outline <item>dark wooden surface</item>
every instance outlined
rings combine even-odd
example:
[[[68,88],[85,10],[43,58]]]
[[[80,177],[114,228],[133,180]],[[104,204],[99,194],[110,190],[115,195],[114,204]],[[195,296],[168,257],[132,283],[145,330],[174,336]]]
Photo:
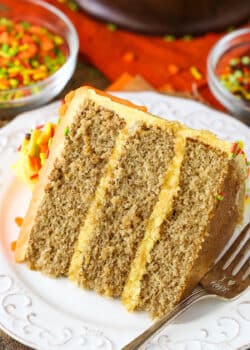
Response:
[[[89,64],[85,63],[81,60],[78,64],[77,68],[74,75],[71,80],[60,95],[56,99],[62,98],[67,92],[80,86],[84,84],[88,84],[100,89],[105,89],[109,85],[109,81],[96,69]],[[0,330],[0,350],[30,350],[30,348],[23,345],[19,343],[12,339],[7,335]],[[5,113],[4,110],[0,110],[0,127],[4,126],[11,120],[15,117],[15,114],[10,115]]]

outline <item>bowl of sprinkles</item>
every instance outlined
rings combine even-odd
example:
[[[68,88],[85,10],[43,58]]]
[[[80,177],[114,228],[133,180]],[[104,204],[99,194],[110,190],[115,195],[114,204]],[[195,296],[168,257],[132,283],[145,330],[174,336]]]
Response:
[[[46,2],[39,0],[1,0],[0,7],[0,108],[16,108],[19,110],[26,110],[40,105],[47,102],[60,93],[72,76],[76,66],[78,50],[78,38],[74,27],[67,17],[60,11]]]
[[[230,111],[248,124],[250,124],[250,28],[238,30],[225,36],[220,40],[217,43],[212,50],[208,58],[208,62],[207,66],[208,70],[208,82],[211,89],[216,98]]]

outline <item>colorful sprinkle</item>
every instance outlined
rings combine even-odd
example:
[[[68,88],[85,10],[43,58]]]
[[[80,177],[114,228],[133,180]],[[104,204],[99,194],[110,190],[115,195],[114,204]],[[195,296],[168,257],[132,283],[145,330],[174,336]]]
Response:
[[[168,42],[172,42],[176,40],[176,37],[173,35],[165,35],[163,38],[163,40]]]
[[[16,249],[17,241],[12,241],[10,247],[12,252],[14,252]]]
[[[247,188],[246,190],[245,205],[249,205],[250,203],[250,188]]]
[[[175,90],[172,84],[168,83],[167,83],[163,85],[159,88],[159,91],[171,93],[173,93]]]
[[[48,142],[48,147],[50,147],[52,145],[53,139],[52,137],[51,137]]]
[[[54,73],[65,63],[66,59],[67,50],[64,39],[48,30],[46,27],[36,25],[30,22],[13,20],[0,16],[0,102],[4,102],[34,94],[40,90],[34,87],[21,91],[4,91],[8,90],[26,87],[45,79]]]
[[[30,133],[26,133],[25,135],[25,139],[28,140],[30,140],[31,136],[31,134]]]
[[[16,163],[13,167],[17,176],[22,179],[25,183],[32,185],[37,182],[39,177],[39,173],[45,161],[49,155],[49,148],[53,140],[54,132],[55,134],[56,125],[49,122],[44,125],[40,125],[26,135],[19,150],[18,159]]]
[[[250,205],[250,197],[246,197],[248,198],[245,198],[245,206],[246,206]]]
[[[49,157],[50,152],[49,149],[47,149],[45,155],[46,159],[50,158]]]
[[[235,27],[234,26],[230,26],[227,28],[227,32],[229,32],[229,33],[235,30]]]
[[[124,61],[129,63],[134,61],[135,59],[135,54],[132,52],[127,52],[123,55],[123,59]]]
[[[170,74],[174,74],[173,75],[178,73],[179,71],[179,67],[178,66],[174,64],[170,64],[168,67],[168,72],[169,70]]]
[[[232,144],[231,152],[232,154],[232,158],[235,158],[237,155],[242,154],[245,156],[244,148],[244,144],[243,141],[236,141],[236,142]]]
[[[193,40],[193,36],[191,35],[187,35],[189,34],[185,35],[182,37],[182,40],[186,41],[190,41]]]
[[[117,25],[116,25],[112,23],[108,23],[106,26],[109,31],[114,32],[117,30]]]
[[[36,128],[34,129],[39,130],[43,129],[44,125],[44,124],[41,125],[36,126]]]
[[[74,0],[58,0],[59,3],[62,3],[69,7],[72,11],[78,11],[79,9],[78,5],[76,3]]]
[[[21,217],[16,217],[15,220],[16,225],[19,227],[21,227],[23,223],[23,218]]]
[[[40,158],[41,166],[43,166],[45,162],[46,158],[46,153],[40,153]]]
[[[197,80],[201,80],[203,77],[201,73],[197,68],[198,67],[192,66],[190,68],[190,72],[193,77]]]
[[[237,145],[237,143],[233,143],[231,150],[231,151],[234,155]]]
[[[226,193],[222,192],[216,196],[216,198],[218,201],[222,201],[224,198],[225,194]]]
[[[30,180],[34,180],[34,179],[38,178],[39,175],[37,174],[39,173],[35,174],[31,176],[30,175]]]
[[[228,64],[225,65],[218,76],[221,83],[223,87],[238,98],[248,101],[250,101],[250,55],[244,55],[242,56],[233,58],[229,60]]]
[[[69,132],[69,127],[66,127],[64,130],[64,136],[67,136]]]

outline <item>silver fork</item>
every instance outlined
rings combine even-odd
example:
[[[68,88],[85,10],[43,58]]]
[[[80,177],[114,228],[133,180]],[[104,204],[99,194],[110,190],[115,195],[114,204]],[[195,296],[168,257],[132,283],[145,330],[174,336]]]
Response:
[[[238,266],[247,255],[250,249],[250,222],[243,230],[228,250],[203,278],[200,282],[200,286],[195,289],[191,295],[190,295],[177,305],[173,311],[157,321],[148,329],[124,347],[121,350],[135,350],[142,349],[142,346],[149,340],[169,324],[177,317],[197,301],[212,295],[222,297],[226,299],[231,299],[236,297],[250,285],[250,258],[249,256],[237,272]]]

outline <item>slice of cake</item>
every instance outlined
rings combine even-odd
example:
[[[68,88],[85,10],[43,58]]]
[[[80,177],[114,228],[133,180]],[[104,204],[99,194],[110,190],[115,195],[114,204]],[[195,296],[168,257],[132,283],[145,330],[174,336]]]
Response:
[[[171,160],[167,168],[163,169],[161,187],[146,192],[155,176],[160,179],[155,170],[160,171],[160,163],[157,154],[153,157],[154,147],[159,150],[163,146],[162,152],[167,145],[157,144],[156,139],[151,143],[147,140],[143,143],[139,143],[136,151],[132,142],[133,156],[132,164],[130,158],[130,147],[126,147],[118,154],[108,173],[102,180],[97,190],[97,195],[91,206],[81,230],[77,247],[70,267],[70,279],[85,288],[94,289],[99,293],[109,296],[121,296],[124,303],[129,310],[137,309],[150,311],[153,317],[158,317],[170,311],[187,293],[191,291],[207,271],[231,235],[241,215],[244,201],[246,170],[245,160],[242,156],[232,159],[232,145],[219,140],[207,132],[197,132],[179,126],[175,135],[174,152],[168,149]],[[144,166],[152,163],[153,158],[159,166],[150,169],[153,178],[144,170]],[[142,183],[137,181],[142,169],[144,176]],[[145,152],[144,146],[151,145],[149,153]],[[139,159],[141,150],[144,156]]]
[[[231,159],[231,150],[229,146],[214,139],[209,135],[193,132],[187,132],[183,158],[180,166],[178,184],[179,188],[178,195],[173,198],[171,213],[167,212],[160,225],[149,227],[139,247],[131,267],[130,272],[122,297],[123,302],[130,311],[136,309],[149,311],[153,317],[159,317],[171,311],[175,305],[193,289],[208,270],[226,243],[234,229],[236,224],[241,216],[244,201],[246,169],[243,159]],[[166,204],[163,202],[158,204],[163,211]],[[159,219],[156,213],[155,220]]]
[[[102,177],[105,166],[111,154],[119,132],[125,125],[125,120],[121,118],[111,110],[106,109],[96,102],[91,97],[95,91],[84,88],[71,93],[66,97],[65,102],[60,111],[61,117],[50,150],[50,154],[40,173],[38,182],[33,193],[33,197],[18,238],[15,256],[17,262],[27,261],[32,269],[41,270],[47,274],[54,276],[59,276],[67,274],[75,243],[78,236],[80,227],[94,195],[96,187]]]
[[[106,296],[121,297],[128,310],[146,310],[157,317],[170,311],[199,281],[207,271],[231,235],[243,212],[246,174],[246,159],[239,143],[232,145],[217,138],[209,132],[192,130],[176,122],[170,122],[146,113],[144,109],[87,87],[77,90],[69,95],[61,109],[61,120],[56,129],[49,155],[42,168],[27,215],[24,220],[18,240],[15,255],[18,262],[26,261],[31,267],[53,276],[69,275],[70,280],[87,289],[93,289]]]
[[[182,127],[176,123],[172,123],[141,113],[137,112],[129,122],[125,137],[118,142],[108,166],[108,171],[102,179],[97,189],[95,198],[91,205],[81,230],[78,246],[73,258],[70,271],[70,278],[86,288],[94,289],[99,293],[109,296],[120,296],[129,273],[131,263],[134,258],[139,244],[143,238],[152,213],[158,201],[162,186],[170,181],[174,181],[173,176],[178,160],[174,153],[179,154],[183,140],[177,136]],[[168,193],[168,200],[171,200],[175,190]],[[126,117],[126,108],[123,112]]]

